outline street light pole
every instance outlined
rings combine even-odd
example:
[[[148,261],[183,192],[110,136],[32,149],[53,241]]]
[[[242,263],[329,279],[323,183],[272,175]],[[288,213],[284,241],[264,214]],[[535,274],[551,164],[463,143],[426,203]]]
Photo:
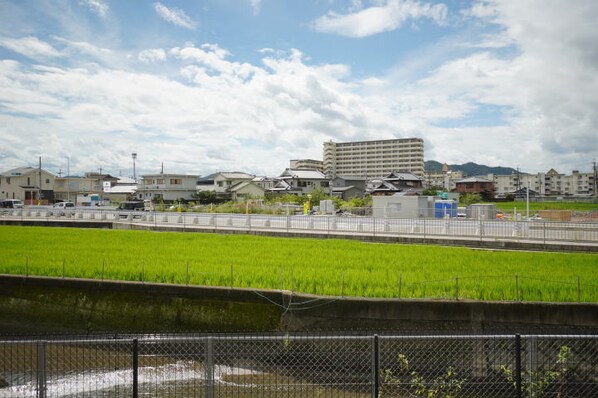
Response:
[[[137,157],[137,153],[132,153],[133,165],[133,178],[135,182],[137,182],[136,178],[136,174],[135,163]]]

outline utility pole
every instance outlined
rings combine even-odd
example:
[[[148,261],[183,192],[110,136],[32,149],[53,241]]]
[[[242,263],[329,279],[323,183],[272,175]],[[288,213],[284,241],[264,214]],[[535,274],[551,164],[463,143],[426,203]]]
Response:
[[[38,170],[39,174],[39,178],[38,195],[38,205],[39,205],[41,200],[42,186],[42,170],[41,165],[42,159],[40,155],[39,160],[39,166]]]
[[[594,196],[597,197],[598,197],[598,188],[597,190],[598,184],[598,173],[596,161],[594,159],[593,163],[593,167],[594,183],[593,190],[594,188]]]
[[[67,173],[66,177],[67,189],[67,201],[70,202],[70,161],[70,154],[67,158]]]

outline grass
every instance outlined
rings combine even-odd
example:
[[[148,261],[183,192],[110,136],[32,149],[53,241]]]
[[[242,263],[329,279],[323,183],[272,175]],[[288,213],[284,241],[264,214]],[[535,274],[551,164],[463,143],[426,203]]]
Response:
[[[517,252],[477,250],[465,248],[388,244],[374,244],[345,240],[298,239],[192,233],[75,229],[66,228],[0,226],[0,273],[138,281],[251,288],[282,289],[315,294],[373,297],[430,298],[452,298],[484,300],[509,300],[571,302],[578,301],[578,281],[581,287],[579,300],[586,302],[598,302],[598,255],[592,254]]]
[[[586,212],[590,212],[598,209],[598,203],[576,202],[530,202],[530,212],[536,212],[540,210],[566,210]],[[519,201],[515,202],[495,202],[497,210],[512,212],[515,207],[517,211],[521,213],[526,211],[526,201]]]

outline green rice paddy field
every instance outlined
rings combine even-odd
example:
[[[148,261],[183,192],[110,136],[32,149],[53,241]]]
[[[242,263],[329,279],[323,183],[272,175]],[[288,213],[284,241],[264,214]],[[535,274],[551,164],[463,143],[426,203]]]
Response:
[[[509,300],[566,302],[598,302],[598,254],[586,254],[494,251],[419,245],[375,244],[346,240],[298,239],[232,235],[37,227],[0,226],[0,273],[138,281],[264,289],[282,289],[323,295],[377,297],[426,298],[493,300]]]

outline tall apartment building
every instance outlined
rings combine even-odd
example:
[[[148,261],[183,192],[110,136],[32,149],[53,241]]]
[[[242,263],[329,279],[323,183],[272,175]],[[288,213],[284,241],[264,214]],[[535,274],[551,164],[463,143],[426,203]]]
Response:
[[[324,142],[323,151],[324,174],[330,177],[341,175],[356,176],[370,178],[382,177],[396,171],[408,171],[420,177],[424,177],[424,144],[422,138],[407,138],[403,139],[395,139],[338,143],[331,141]]]

